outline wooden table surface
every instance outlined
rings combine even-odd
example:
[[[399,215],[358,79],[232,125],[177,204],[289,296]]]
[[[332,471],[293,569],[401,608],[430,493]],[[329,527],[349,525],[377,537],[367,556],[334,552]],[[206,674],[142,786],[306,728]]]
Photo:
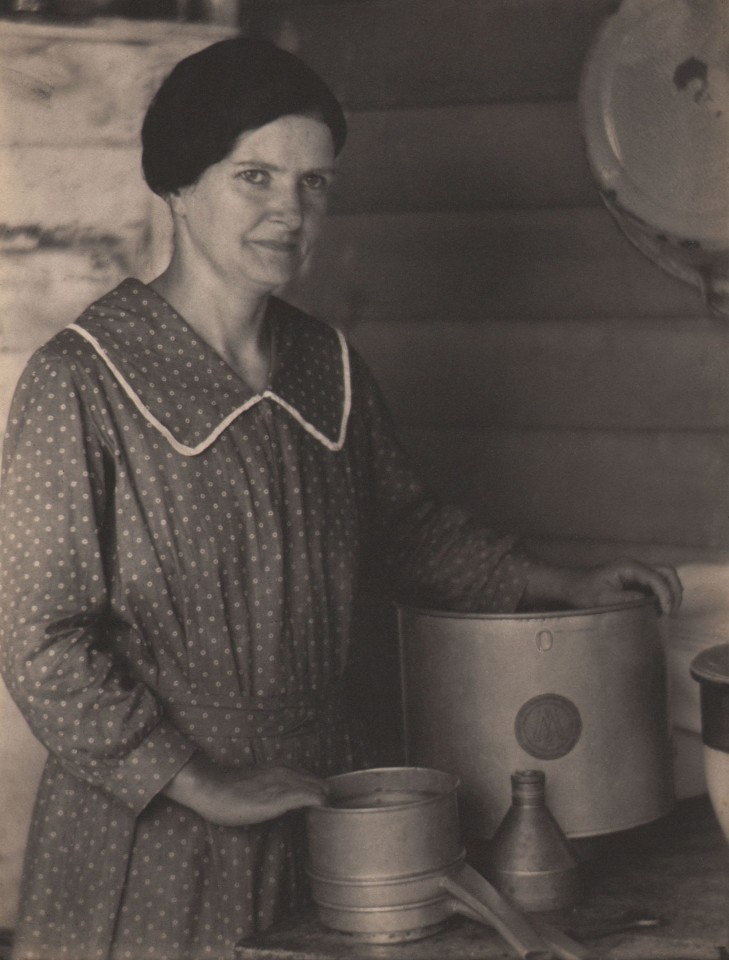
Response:
[[[571,911],[548,915],[544,918],[586,945],[595,956],[607,960],[729,960],[729,844],[721,833],[706,796],[679,802],[672,813],[657,823],[613,836],[578,843],[585,864],[586,894],[584,901]],[[306,918],[295,925],[238,945],[237,960],[442,960],[505,960],[515,955],[493,929],[456,917],[436,935],[407,944],[379,945],[364,944],[347,935],[325,930],[314,918]],[[605,926],[627,914],[657,919],[656,925],[602,936]],[[469,848],[469,859],[476,868],[487,853],[485,846]]]

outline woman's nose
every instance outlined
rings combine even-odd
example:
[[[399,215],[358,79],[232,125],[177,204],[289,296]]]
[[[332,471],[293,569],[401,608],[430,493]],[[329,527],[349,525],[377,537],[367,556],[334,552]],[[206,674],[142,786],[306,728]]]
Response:
[[[303,218],[303,204],[297,187],[283,187],[276,192],[272,207],[272,214],[273,218],[285,224],[291,231],[300,228]]]

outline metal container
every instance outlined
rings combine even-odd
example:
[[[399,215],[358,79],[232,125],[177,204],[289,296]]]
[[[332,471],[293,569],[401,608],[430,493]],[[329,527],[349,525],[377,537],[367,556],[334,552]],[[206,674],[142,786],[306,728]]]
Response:
[[[484,866],[484,873],[491,881],[513,904],[527,911],[549,911],[567,909],[578,903],[584,890],[584,880],[580,864],[571,843],[566,837],[546,804],[546,779],[543,770],[527,770],[512,772],[512,804],[489,844],[487,861]]]
[[[652,599],[583,611],[511,615],[457,614],[400,607],[399,622],[407,762],[447,771],[461,778],[461,818],[465,835],[470,838],[491,837],[510,805],[510,773],[517,768],[543,769],[548,779],[548,805],[568,837],[588,837],[619,831],[653,821],[669,811],[673,802],[672,755],[668,714],[665,655],[658,628],[658,610]]]
[[[548,944],[556,931],[534,928],[529,920],[512,907],[484,878],[464,862],[465,852],[460,840],[457,803],[458,778],[441,771],[421,768],[398,767],[358,771],[329,778],[329,805],[307,809],[308,873],[319,920],[326,926],[370,943],[396,943],[422,938],[434,933],[456,912],[494,927],[522,958],[547,960],[552,954]]]
[[[708,792],[714,811],[726,838],[729,842],[729,643],[721,643],[701,652],[691,663],[691,675],[700,685],[701,717],[704,765]]]
[[[726,78],[729,59],[726,0],[623,0],[610,9],[585,56],[579,91],[580,121],[589,165],[605,204],[631,243],[667,272],[698,287],[711,307],[729,316],[729,197],[726,162],[729,145],[729,85]]]
[[[329,778],[330,805],[307,810],[309,873],[318,914],[325,925],[371,939],[411,939],[426,935],[431,928],[453,915],[449,895],[437,885],[441,874],[458,869],[464,858],[457,818],[457,778],[441,771],[412,768],[382,768]]]

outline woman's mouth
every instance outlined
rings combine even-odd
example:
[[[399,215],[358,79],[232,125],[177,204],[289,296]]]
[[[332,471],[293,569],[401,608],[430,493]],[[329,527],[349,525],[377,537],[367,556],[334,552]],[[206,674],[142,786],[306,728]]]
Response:
[[[298,252],[298,243],[293,240],[259,240],[253,242],[258,246],[271,251],[284,254],[293,255]]]

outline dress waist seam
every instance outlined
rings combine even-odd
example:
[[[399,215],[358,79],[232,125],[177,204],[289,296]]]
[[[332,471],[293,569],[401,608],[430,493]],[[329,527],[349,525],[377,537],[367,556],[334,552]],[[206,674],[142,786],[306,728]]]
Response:
[[[195,701],[169,700],[165,702],[166,713],[184,733],[188,733],[196,738],[219,737],[230,737],[238,739],[278,738],[302,734],[322,724],[330,725],[345,722],[343,698],[339,693],[328,692],[325,696],[305,698],[243,698],[234,705],[206,704]]]

